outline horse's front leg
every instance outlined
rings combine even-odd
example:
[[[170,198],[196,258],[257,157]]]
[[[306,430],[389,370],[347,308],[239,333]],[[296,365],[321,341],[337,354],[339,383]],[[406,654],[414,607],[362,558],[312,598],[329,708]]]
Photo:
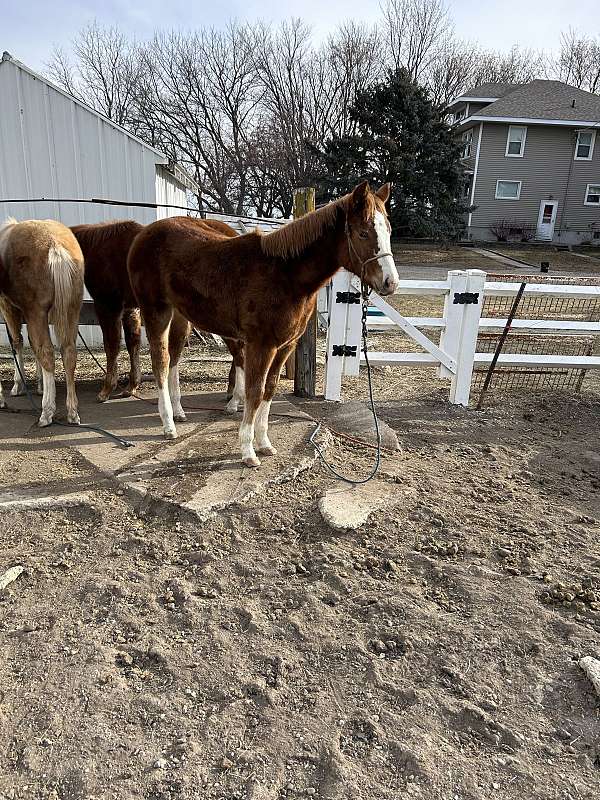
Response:
[[[224,340],[233,357],[232,366],[230,371],[227,394],[228,402],[226,406],[226,413],[235,414],[244,400],[245,391],[244,355],[243,342],[229,339]]]
[[[275,455],[277,451],[270,441],[268,434],[268,421],[272,400],[278,384],[282,368],[290,354],[294,349],[296,341],[279,349],[276,354],[267,375],[263,397],[258,409],[255,422],[255,441],[256,451],[262,455]]]
[[[257,457],[253,445],[255,420],[258,410],[263,398],[267,376],[277,352],[276,348],[271,346],[261,346],[254,343],[246,343],[245,352],[245,402],[244,413],[239,433],[239,440],[242,459],[245,465],[251,467],[256,467],[260,465],[260,461]]]

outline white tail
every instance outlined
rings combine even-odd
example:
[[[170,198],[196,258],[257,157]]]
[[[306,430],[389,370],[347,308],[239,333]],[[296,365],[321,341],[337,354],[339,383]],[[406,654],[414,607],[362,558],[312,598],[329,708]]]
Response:
[[[51,312],[52,321],[60,343],[67,342],[70,334],[72,310],[74,305],[80,306],[83,289],[79,266],[69,254],[65,248],[60,245],[54,244],[48,250],[48,265],[54,284],[54,302]]]

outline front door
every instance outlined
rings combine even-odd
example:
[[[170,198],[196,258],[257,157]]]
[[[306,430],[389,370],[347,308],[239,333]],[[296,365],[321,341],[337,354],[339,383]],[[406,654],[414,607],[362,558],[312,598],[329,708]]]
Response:
[[[538,220],[536,238],[540,240],[551,241],[553,237],[556,220],[558,205],[558,200],[547,200],[541,202]]]

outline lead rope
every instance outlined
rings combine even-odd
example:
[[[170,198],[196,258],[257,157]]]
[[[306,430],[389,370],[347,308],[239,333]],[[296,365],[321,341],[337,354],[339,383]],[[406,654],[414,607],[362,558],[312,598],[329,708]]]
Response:
[[[362,350],[364,355],[367,372],[369,399],[369,403],[373,418],[376,437],[376,454],[374,463],[368,476],[362,479],[353,479],[339,473],[326,459],[322,450],[314,440],[316,436],[322,427],[323,423],[319,422],[310,437],[309,442],[315,449],[322,463],[331,474],[338,479],[351,485],[362,485],[370,481],[378,472],[381,460],[381,434],[374,402],[371,369],[368,356],[368,349],[367,345],[368,335],[367,319],[371,289],[366,284],[364,278],[364,270],[365,264],[378,258],[379,256],[361,263],[361,288],[362,310],[361,320],[362,328]],[[358,256],[351,242],[348,223],[346,221],[346,232],[350,250]]]

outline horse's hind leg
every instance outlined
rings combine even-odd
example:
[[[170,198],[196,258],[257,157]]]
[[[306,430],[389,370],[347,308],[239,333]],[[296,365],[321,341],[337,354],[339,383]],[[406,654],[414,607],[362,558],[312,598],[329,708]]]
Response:
[[[246,377],[244,414],[240,428],[239,438],[242,460],[247,466],[256,467],[260,464],[253,447],[255,418],[263,397],[267,375],[277,351],[275,347],[260,347],[254,344],[247,343],[245,347],[245,369]]]
[[[292,344],[284,347],[277,351],[267,375],[263,397],[258,409],[255,422],[255,439],[256,451],[262,455],[275,455],[277,452],[270,442],[268,434],[268,421],[272,400],[278,384],[282,367],[297,343],[293,342]]]
[[[77,358],[77,354],[75,340],[62,344],[61,351],[65,373],[66,387],[66,397],[67,419],[69,423],[79,425],[80,419],[78,412],[78,403],[75,385],[75,373]]]
[[[169,393],[173,409],[173,419],[178,422],[186,420],[186,416],[181,404],[181,393],[179,379],[179,363],[181,355],[186,339],[189,335],[191,327],[189,321],[175,310],[171,323],[169,333],[169,366],[168,379]]]
[[[128,396],[134,393],[139,387],[141,383],[140,356],[141,334],[141,319],[139,309],[135,308],[131,308],[124,311],[122,322],[127,350],[128,350],[130,361],[130,368],[129,383],[127,389],[123,392],[123,396]]]
[[[116,388],[118,380],[117,362],[121,341],[121,317],[122,311],[96,305],[96,312],[103,336],[103,341],[106,358],[106,373],[102,387],[97,397],[98,402],[104,402],[109,399],[111,394]]]
[[[237,340],[225,339],[225,342],[233,357],[232,365],[230,370],[227,396],[229,401],[226,406],[226,412],[233,414],[237,412],[239,406],[243,403],[245,394],[244,352],[244,347],[243,342]]]
[[[11,338],[15,353],[16,360],[14,374],[14,383],[10,393],[13,396],[19,396],[25,394],[26,390],[24,379],[24,371],[23,348],[22,325],[23,319],[21,311],[11,304],[3,303],[2,308],[4,318]]]
[[[35,354],[36,358],[42,369],[43,385],[42,411],[38,423],[41,428],[51,424],[56,410],[56,394],[54,373],[55,369],[54,349],[50,337],[48,323],[48,313],[41,311],[26,319],[28,329],[29,339]]]
[[[173,310],[169,307],[163,306],[161,310],[154,308],[148,314],[144,309],[144,317],[147,336],[149,341],[153,371],[158,389],[158,409],[163,425],[164,434],[166,438],[173,439],[177,437],[173,414],[173,409],[168,390],[169,352],[168,346],[169,331]]]

